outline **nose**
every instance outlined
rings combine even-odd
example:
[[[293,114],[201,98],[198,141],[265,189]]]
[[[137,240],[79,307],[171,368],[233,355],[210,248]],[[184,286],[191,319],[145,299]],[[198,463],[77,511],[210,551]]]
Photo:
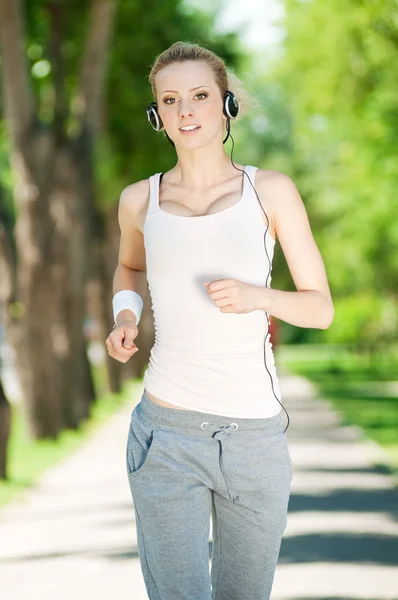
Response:
[[[191,102],[185,101],[181,101],[180,103],[179,116],[182,117],[193,116],[194,112],[190,103]]]

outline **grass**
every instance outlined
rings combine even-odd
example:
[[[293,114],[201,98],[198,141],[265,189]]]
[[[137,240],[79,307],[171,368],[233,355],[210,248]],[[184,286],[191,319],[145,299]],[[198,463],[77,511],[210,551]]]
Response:
[[[394,475],[398,475],[398,411],[397,390],[398,356],[395,348],[383,353],[365,357],[355,353],[343,347],[300,345],[302,346],[280,346],[277,351],[279,363],[289,371],[307,378],[317,386],[322,397],[328,398],[345,422],[359,426],[368,438],[378,443],[385,451],[389,466]]]
[[[97,429],[126,403],[134,404],[133,400],[140,393],[142,386],[141,381],[131,380],[125,383],[120,394],[99,393],[97,401],[93,407],[90,418],[83,421],[78,430],[63,430],[56,440],[31,440],[28,435],[26,425],[21,409],[18,405],[12,405],[12,419],[8,450],[8,473],[9,479],[0,481],[0,507],[4,506],[34,484],[38,478],[45,470],[67,458],[92,436]],[[104,370],[95,367],[93,372],[95,381],[96,389],[103,389]]]

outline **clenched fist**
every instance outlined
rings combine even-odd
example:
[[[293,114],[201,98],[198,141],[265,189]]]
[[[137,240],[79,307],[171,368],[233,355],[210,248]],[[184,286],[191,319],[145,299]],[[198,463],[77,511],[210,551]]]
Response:
[[[134,320],[123,319],[118,323],[109,335],[105,342],[109,355],[119,361],[125,363],[129,360],[132,355],[136,353],[139,349],[134,343],[134,339],[138,336],[138,328]]]

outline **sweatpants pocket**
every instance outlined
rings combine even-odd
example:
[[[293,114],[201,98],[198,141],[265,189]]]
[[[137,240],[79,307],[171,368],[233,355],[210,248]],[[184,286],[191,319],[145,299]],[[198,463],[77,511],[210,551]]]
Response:
[[[134,479],[139,475],[141,476],[146,470],[156,449],[158,431],[147,426],[140,421],[135,412],[133,412],[128,435],[126,451],[126,466],[129,479]]]

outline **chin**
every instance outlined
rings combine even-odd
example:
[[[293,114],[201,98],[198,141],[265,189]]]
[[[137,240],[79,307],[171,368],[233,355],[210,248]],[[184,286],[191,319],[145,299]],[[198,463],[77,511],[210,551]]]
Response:
[[[191,136],[193,137],[188,137],[180,136],[184,139],[180,139],[178,143],[182,147],[192,149],[196,149],[204,147],[211,144],[215,142],[219,135],[219,132],[215,132],[211,135],[207,134],[206,136],[202,135],[197,137]],[[174,143],[176,143],[174,139]]]
[[[208,143],[208,140],[198,139],[192,139],[194,138],[188,139],[178,140],[178,145],[181,147],[191,149],[195,149],[200,148],[204,146]],[[177,143],[174,141],[173,139],[174,143]]]

